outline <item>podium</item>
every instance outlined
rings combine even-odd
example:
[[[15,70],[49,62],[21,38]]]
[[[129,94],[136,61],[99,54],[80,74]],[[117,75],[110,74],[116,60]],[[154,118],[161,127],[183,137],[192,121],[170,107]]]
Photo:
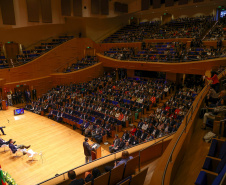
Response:
[[[100,158],[101,158],[101,146],[99,144],[95,143],[92,145],[92,160],[94,160]]]
[[[2,108],[3,110],[7,110],[8,109],[8,105],[6,100],[2,100]]]

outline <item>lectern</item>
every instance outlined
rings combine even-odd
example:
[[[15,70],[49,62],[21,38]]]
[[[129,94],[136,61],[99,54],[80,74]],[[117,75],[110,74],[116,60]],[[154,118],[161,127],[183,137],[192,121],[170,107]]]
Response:
[[[92,146],[92,151],[93,149],[92,154],[92,160],[94,160],[100,158],[101,158],[101,147],[98,143],[94,143]]]
[[[3,110],[7,110],[8,109],[8,105],[6,100],[2,100],[2,108]]]

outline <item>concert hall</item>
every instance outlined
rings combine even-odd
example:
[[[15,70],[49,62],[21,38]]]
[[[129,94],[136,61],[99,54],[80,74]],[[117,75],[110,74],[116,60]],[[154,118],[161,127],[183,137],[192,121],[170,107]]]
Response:
[[[226,0],[0,0],[0,185],[193,185],[226,185]]]

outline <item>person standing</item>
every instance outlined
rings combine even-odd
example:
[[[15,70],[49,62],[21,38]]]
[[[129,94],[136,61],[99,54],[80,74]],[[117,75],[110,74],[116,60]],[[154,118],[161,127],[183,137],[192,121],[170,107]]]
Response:
[[[10,92],[8,92],[7,97],[9,106],[12,106],[12,97]]]
[[[89,162],[87,161],[92,162],[92,157],[91,153],[92,149],[88,142],[88,138],[86,137],[84,142],[83,143],[84,152],[85,158],[85,162],[87,163]]]
[[[32,93],[33,100],[37,100],[37,93],[35,88],[34,90],[33,88]]]

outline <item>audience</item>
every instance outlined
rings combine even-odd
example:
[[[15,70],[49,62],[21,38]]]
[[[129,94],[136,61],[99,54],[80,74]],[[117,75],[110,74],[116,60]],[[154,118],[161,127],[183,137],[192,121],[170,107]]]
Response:
[[[85,175],[85,182],[87,183],[91,181],[92,185],[93,185],[94,181],[94,179],[100,176],[101,174],[100,170],[98,168],[94,168],[92,171],[92,175],[90,172],[86,172]]]
[[[84,179],[80,178],[81,179],[76,179],[76,175],[75,171],[71,170],[72,171],[68,171],[68,177],[71,181],[72,182],[68,185],[81,185],[85,184]]]
[[[106,172],[110,171],[114,168],[122,164],[125,164],[125,166],[130,159],[133,159],[133,157],[129,155],[129,152],[127,151],[123,151],[122,154],[121,160],[120,161],[116,161],[113,168],[113,166],[105,166],[105,170]]]
[[[158,21],[141,23],[138,25],[133,24],[125,26],[125,27],[119,30],[115,33],[109,37],[104,40],[103,43],[132,42],[142,42],[144,38],[145,39],[157,39],[180,38],[198,38],[208,29],[213,25],[214,21],[214,17],[212,16],[202,16],[198,17],[192,18],[185,17],[187,18],[179,18],[175,20],[173,20],[168,23],[161,25],[161,22]]]
[[[96,56],[85,56],[87,57],[80,59],[82,60],[78,60],[75,64],[74,62],[71,66],[67,66],[69,67],[63,69],[63,72],[66,73],[75,71],[81,69],[91,66],[99,62],[98,61],[98,60]]]

